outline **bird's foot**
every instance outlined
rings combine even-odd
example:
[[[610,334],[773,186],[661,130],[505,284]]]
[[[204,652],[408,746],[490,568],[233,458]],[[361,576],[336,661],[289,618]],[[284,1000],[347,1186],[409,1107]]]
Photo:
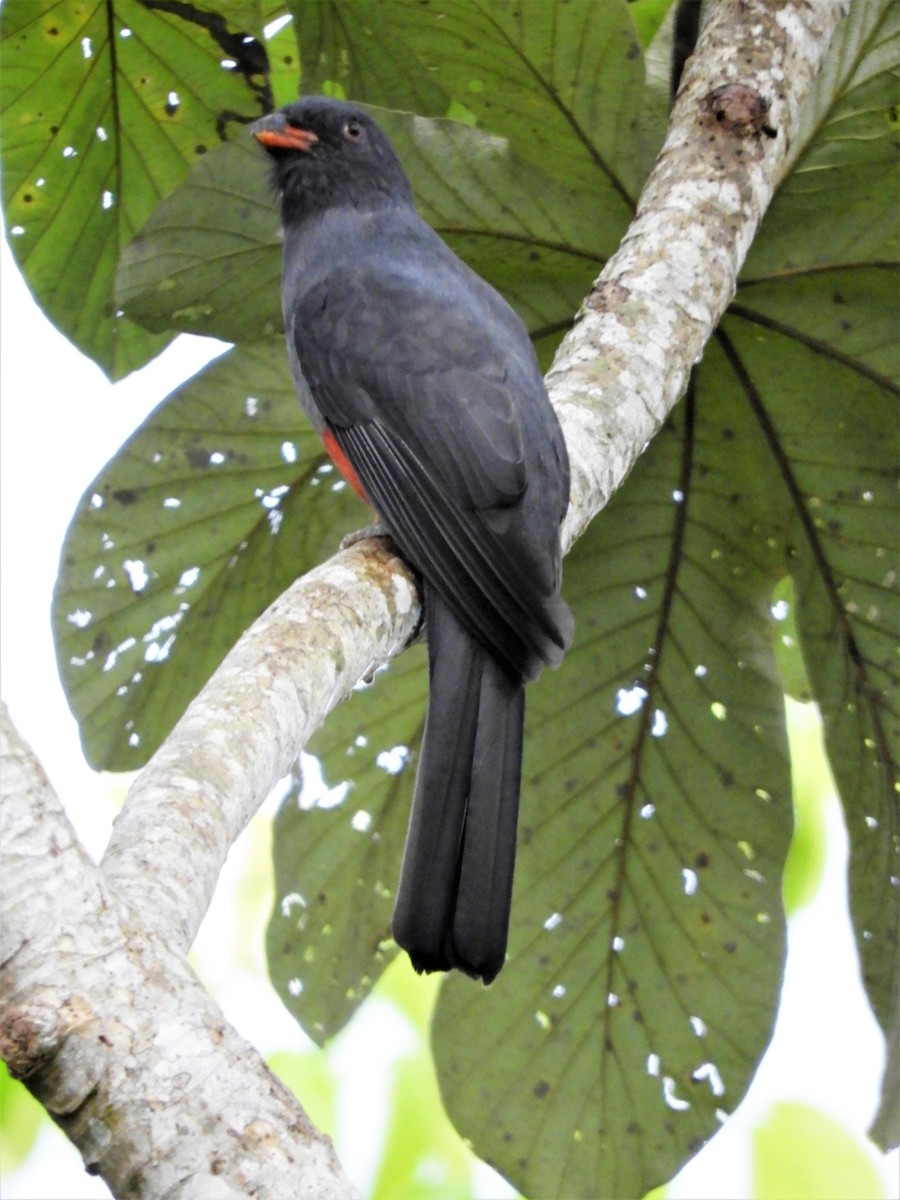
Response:
[[[340,550],[347,550],[362,541],[372,538],[383,540],[387,542],[389,551],[401,558],[401,552],[394,541],[389,529],[379,518],[374,523],[344,536],[340,543]],[[417,627],[409,641],[410,646],[424,639],[426,627],[424,611],[422,607]],[[421,579],[417,577],[420,597],[422,588]]]
[[[350,533],[344,536],[340,543],[340,550],[348,549],[361,541],[372,538],[390,539],[391,535],[385,524],[378,519],[376,522],[361,529]]]

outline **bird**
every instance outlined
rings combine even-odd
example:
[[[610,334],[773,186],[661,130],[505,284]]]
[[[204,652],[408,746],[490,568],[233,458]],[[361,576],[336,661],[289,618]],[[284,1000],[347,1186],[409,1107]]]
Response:
[[[250,126],[267,155],[282,222],[282,304],[289,365],[301,404],[335,464],[370,507],[421,581],[428,658],[429,698],[390,929],[418,973],[456,969],[489,985],[506,962],[522,768],[525,686],[547,665],[558,666],[573,637],[574,619],[561,594],[561,524],[569,503],[570,473],[566,445],[524,323],[504,298],[458,257],[417,211],[411,185],[390,139],[365,108],[324,96],[303,96]]]

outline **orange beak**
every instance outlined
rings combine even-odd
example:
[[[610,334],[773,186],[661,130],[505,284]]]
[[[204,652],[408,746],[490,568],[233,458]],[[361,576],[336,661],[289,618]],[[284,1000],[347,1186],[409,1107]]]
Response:
[[[261,144],[268,148],[277,148],[300,151],[305,153],[309,152],[311,148],[320,139],[311,131],[288,124],[280,115],[273,119],[273,125],[258,127],[253,131],[256,138]]]

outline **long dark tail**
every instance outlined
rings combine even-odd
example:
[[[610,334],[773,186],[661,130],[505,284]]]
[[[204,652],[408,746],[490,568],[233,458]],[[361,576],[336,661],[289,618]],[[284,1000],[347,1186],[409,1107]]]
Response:
[[[430,588],[427,597],[430,691],[429,704],[402,867],[393,916],[393,937],[409,954],[416,971],[448,970],[454,967],[490,983],[502,967],[506,950],[516,847],[516,832],[521,774],[525,688],[458,621],[450,610]]]

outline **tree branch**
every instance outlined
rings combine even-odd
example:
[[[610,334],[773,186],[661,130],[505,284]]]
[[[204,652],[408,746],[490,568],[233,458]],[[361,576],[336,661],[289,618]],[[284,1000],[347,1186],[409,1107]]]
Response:
[[[3,887],[0,902],[0,1051],[14,1076],[22,1079],[84,1155],[88,1172],[101,1174],[116,1197],[145,1196],[215,1200],[252,1195],[345,1199],[357,1195],[337,1163],[330,1140],[316,1131],[291,1093],[270,1073],[256,1051],[235,1033],[178,950],[148,932],[139,915],[121,902],[82,849],[42,769],[0,706],[0,840],[3,846]]]
[[[129,899],[161,937],[186,952],[207,909],[224,859],[235,839],[327,714],[365,676],[400,651],[416,630],[420,610],[414,576],[381,540],[355,544],[294,583],[244,634],[132,786],[101,864],[110,886]]]
[[[783,3],[778,0],[719,0],[701,34],[694,56],[688,59],[664,146],[640,196],[637,212],[617,252],[608,261],[557,354],[545,381],[566,433],[572,469],[571,504],[564,528],[564,543],[568,549],[620,485],[685,390],[689,374],[735,293],[737,276],[782,173],[785,160],[799,129],[801,109],[846,3],[841,0]]]

